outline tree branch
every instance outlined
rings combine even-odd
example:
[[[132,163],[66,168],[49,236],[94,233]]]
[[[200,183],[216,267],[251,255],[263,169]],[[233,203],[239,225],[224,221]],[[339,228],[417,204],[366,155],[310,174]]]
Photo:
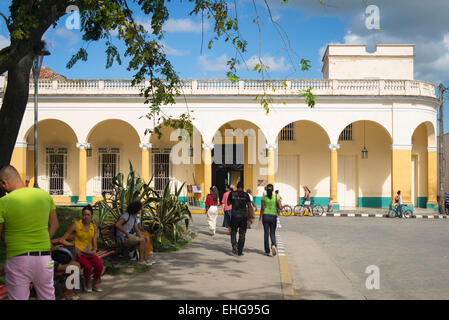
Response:
[[[9,23],[8,20],[4,14],[0,12],[0,16],[4,19],[9,32],[11,32],[11,28]]]

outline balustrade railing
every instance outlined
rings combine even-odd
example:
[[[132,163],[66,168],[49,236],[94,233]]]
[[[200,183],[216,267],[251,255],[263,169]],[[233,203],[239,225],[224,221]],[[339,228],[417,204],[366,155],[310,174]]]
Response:
[[[262,94],[275,95],[296,95],[302,91],[312,88],[312,92],[317,95],[393,95],[416,96],[436,97],[435,86],[430,83],[414,80],[393,80],[371,79],[352,80],[314,79],[270,80],[240,80],[236,81],[224,80],[196,80],[182,79],[178,88],[182,94],[191,95],[218,95],[223,94],[246,95]],[[39,80],[39,94],[47,95],[70,94],[106,94],[110,95],[119,94],[125,94],[138,95],[150,82],[146,80],[133,86],[130,79],[100,80],[93,80],[76,79],[72,80]],[[34,82],[30,80],[30,89],[34,90]]]

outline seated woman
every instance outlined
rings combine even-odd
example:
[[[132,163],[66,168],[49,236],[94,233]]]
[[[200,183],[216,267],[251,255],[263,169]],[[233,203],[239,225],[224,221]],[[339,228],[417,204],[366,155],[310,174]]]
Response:
[[[103,291],[97,286],[103,270],[103,264],[96,254],[97,248],[98,229],[92,222],[93,211],[92,206],[88,205],[82,209],[82,219],[74,223],[60,240],[62,244],[67,244],[66,239],[70,237],[75,232],[75,251],[76,259],[84,269],[85,287],[87,292],[92,292],[92,290],[98,292]],[[93,281],[92,285],[90,279],[93,267],[94,270]]]

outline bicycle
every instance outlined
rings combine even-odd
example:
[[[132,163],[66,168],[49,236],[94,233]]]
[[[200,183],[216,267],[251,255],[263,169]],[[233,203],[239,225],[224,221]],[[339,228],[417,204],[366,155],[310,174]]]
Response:
[[[284,205],[281,210],[279,215],[286,216],[294,215],[294,213],[291,206],[287,205]]]
[[[402,207],[402,218],[406,218],[406,219],[415,217],[414,216],[414,214],[411,209]],[[387,217],[392,218],[396,217],[397,210],[397,206],[392,206],[390,205],[388,210],[387,213]],[[400,217],[399,215],[398,217]]]
[[[315,216],[321,216],[325,211],[325,210],[321,205],[317,204],[315,200],[312,200],[310,206],[312,210],[312,215]],[[305,207],[304,203],[303,203],[294,207],[294,214],[297,215],[301,214],[301,213]]]

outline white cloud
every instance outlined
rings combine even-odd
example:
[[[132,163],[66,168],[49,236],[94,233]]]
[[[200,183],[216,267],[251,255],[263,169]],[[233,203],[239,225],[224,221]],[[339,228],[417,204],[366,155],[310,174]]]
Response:
[[[198,64],[202,71],[211,71],[216,72],[221,71],[221,72],[230,70],[226,62],[230,59],[227,54],[223,54],[215,58],[212,58],[208,55],[203,55],[198,57]],[[268,72],[284,72],[289,70],[293,67],[288,63],[287,64],[285,57],[278,57],[268,54],[266,54],[260,58],[264,66],[268,67]],[[247,60],[245,64],[241,63],[236,66],[237,70],[247,70],[251,71],[256,64],[260,64],[259,57],[254,55]]]
[[[163,27],[163,31],[170,32],[199,33],[201,33],[203,30],[206,31],[208,30],[210,26],[208,22],[204,20],[204,24],[203,26],[201,21],[197,22],[193,21],[194,20],[187,18],[183,19],[179,19],[169,18]]]
[[[184,56],[190,54],[190,51],[188,50],[181,50],[173,48],[168,45],[164,42],[161,42],[161,46],[162,46],[164,51],[166,55],[179,56]]]
[[[2,48],[9,46],[10,44],[10,40],[7,38],[1,35],[0,36],[0,49],[4,49]]]
[[[208,55],[202,55],[198,57],[198,64],[202,72],[203,71],[224,71],[228,70],[227,62],[230,58],[225,54],[222,55],[214,59],[210,59]]]
[[[142,25],[147,32],[152,33],[153,31],[153,30],[151,26],[151,19],[150,19],[146,17],[137,17],[135,20],[136,23]],[[116,33],[118,36],[118,31],[114,31],[114,35]]]
[[[285,57],[276,57],[272,55],[268,54],[263,55],[260,59],[265,67],[268,67],[268,72],[284,72],[289,70],[293,67],[290,64],[286,63],[286,61]],[[259,57],[254,55],[249,60],[248,58],[247,64],[250,68],[252,70],[256,64],[260,64]]]

